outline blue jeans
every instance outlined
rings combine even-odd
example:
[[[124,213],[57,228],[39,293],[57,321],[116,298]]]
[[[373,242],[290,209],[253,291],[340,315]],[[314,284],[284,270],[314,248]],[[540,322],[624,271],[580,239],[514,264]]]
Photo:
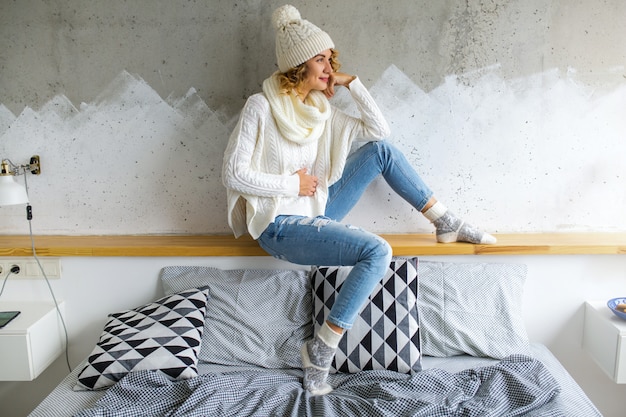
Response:
[[[258,244],[271,255],[296,264],[328,266],[354,266],[344,282],[327,318],[329,322],[345,329],[351,328],[354,320],[378,282],[383,278],[391,260],[392,249],[385,240],[374,234],[340,222],[358,201],[369,184],[381,174],[391,188],[420,212],[433,194],[398,149],[387,141],[374,141],[364,145],[349,156],[340,180],[330,187],[325,215],[313,218],[301,216],[278,216],[259,237]]]

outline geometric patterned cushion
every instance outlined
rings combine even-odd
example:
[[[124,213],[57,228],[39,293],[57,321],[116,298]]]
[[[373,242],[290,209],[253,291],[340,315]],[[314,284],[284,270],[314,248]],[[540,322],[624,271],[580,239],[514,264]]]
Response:
[[[421,372],[420,334],[417,304],[418,294],[417,258],[402,258],[394,257],[383,279],[379,282],[360,312],[351,329],[346,331],[337,349],[330,372],[354,373],[365,370],[390,370],[403,373]],[[315,335],[327,317],[335,297],[352,267],[312,267],[312,282]]]
[[[172,380],[184,379],[197,376],[197,358],[201,341],[209,288],[195,288],[180,293],[171,295],[137,308],[110,315],[98,342],[88,359],[88,363],[80,373],[74,390],[93,390],[105,388],[113,385],[129,372],[136,370],[159,370]]]
[[[522,264],[419,261],[419,304],[422,344],[422,353],[429,356],[444,357],[466,354],[478,357],[486,357],[501,359],[515,353],[530,355],[530,346],[525,326],[523,310],[523,293],[527,270],[526,265]]]

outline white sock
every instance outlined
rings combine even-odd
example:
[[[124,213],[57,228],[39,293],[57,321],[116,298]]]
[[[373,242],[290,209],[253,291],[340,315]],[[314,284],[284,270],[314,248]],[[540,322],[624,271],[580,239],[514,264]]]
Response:
[[[426,218],[430,221],[433,222],[438,219],[445,214],[448,210],[448,208],[442,203],[438,201],[426,211],[423,213]]]
[[[328,346],[335,349],[337,348],[340,341],[343,336],[343,333],[338,333],[331,329],[327,322],[325,321],[319,330],[317,336]]]

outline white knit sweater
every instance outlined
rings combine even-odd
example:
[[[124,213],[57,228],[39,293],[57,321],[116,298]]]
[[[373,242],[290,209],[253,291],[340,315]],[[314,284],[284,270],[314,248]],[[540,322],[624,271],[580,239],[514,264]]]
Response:
[[[361,114],[361,118],[354,118],[333,107],[319,140],[306,144],[298,144],[282,137],[273,118],[269,103],[263,93],[255,94],[248,99],[242,111],[237,124],[231,135],[225,152],[222,173],[223,183],[227,189],[228,211],[228,223],[237,238],[247,232],[256,240],[276,216],[283,214],[300,214],[310,216],[323,215],[328,197],[328,188],[341,177],[352,142],[356,139],[379,140],[390,135],[390,127],[364,85],[357,78],[350,83],[349,90]],[[295,171],[307,167],[309,174],[319,177],[315,195],[311,197],[299,197],[299,178]],[[280,212],[287,207],[290,212]]]

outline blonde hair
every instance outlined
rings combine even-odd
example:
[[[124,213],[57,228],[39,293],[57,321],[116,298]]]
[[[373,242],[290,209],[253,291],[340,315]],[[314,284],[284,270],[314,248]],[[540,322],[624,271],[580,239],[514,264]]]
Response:
[[[294,90],[296,90],[301,86],[305,79],[306,75],[306,62],[279,74],[278,76],[279,80],[281,93],[286,94]],[[339,54],[335,49],[331,49],[330,63],[334,73],[337,72],[341,66],[337,58]]]

